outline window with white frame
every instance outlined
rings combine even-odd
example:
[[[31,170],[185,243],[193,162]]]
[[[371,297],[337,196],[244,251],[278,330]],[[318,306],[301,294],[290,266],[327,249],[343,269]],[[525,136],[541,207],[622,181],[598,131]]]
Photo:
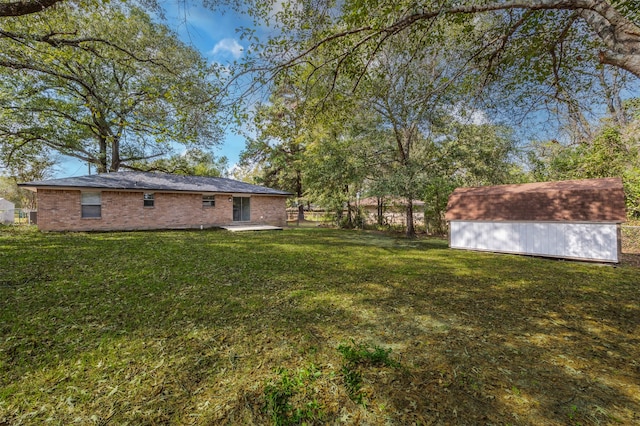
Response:
[[[144,193],[143,198],[143,206],[146,207],[154,207],[154,193]]]
[[[202,206],[205,207],[215,207],[215,195],[203,195],[202,198]]]
[[[81,218],[101,218],[101,192],[81,192]]]

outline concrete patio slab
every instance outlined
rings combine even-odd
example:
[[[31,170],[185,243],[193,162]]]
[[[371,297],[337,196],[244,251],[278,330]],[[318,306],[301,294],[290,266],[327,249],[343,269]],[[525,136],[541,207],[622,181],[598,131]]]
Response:
[[[266,225],[231,225],[229,226],[221,226],[221,228],[232,232],[256,231],[280,230],[284,229],[281,227]]]

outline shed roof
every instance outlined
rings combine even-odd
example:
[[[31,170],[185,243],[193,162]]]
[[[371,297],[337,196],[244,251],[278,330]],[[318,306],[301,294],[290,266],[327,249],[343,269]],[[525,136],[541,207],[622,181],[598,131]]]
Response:
[[[7,209],[13,209],[15,206],[16,205],[12,202],[4,198],[0,198],[0,208]]]
[[[449,221],[456,220],[513,221],[576,221],[599,222],[624,222],[626,218],[623,186],[621,178],[605,178],[601,179],[570,180],[562,181],[466,188],[457,188],[449,198],[445,219]]]
[[[177,175],[162,173],[136,172],[116,172],[94,175],[27,182],[18,185],[32,190],[40,188],[68,188],[91,189],[120,190],[130,190],[211,193],[232,193],[266,195],[277,195],[286,196],[293,195],[288,192],[225,178]]]

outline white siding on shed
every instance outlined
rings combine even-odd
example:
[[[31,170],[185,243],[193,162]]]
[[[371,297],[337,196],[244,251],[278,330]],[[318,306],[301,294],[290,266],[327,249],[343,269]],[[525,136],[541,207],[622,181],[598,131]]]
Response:
[[[522,222],[457,221],[456,221],[450,221],[450,233],[451,237],[450,246],[454,248],[558,257],[601,261],[606,262],[618,262],[618,225],[614,223],[594,223]]]
[[[5,224],[10,224],[14,223],[15,205],[11,202],[3,198],[0,198],[0,223]]]

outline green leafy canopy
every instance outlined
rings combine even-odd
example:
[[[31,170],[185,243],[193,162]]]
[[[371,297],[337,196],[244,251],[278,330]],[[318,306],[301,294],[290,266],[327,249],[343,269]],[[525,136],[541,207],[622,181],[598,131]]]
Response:
[[[198,52],[182,43],[166,26],[155,23],[141,9],[105,4],[89,9],[64,5],[33,17],[4,19],[0,39],[0,133],[5,145],[4,162],[9,162],[34,145],[41,150],[52,150],[93,164],[98,171],[115,171],[134,162],[144,161],[169,153],[175,143],[207,149],[215,145],[222,132],[216,121],[218,87],[216,78]]]

